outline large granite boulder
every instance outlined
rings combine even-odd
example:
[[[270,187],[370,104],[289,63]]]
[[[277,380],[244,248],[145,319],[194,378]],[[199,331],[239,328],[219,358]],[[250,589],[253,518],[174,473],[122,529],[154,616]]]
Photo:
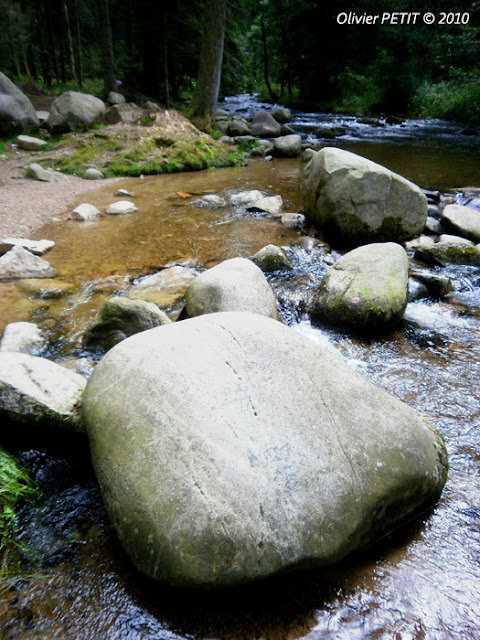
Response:
[[[333,238],[347,246],[356,246],[373,242],[391,241],[400,242],[407,240],[422,232],[427,218],[427,199],[418,187],[401,176],[373,162],[355,154],[337,148],[325,147],[314,156],[304,169],[302,184],[302,195],[304,212],[308,221],[322,228],[327,236]]]
[[[225,587],[300,568],[319,567],[337,562],[351,552],[371,542],[440,496],[447,474],[446,450],[439,434],[416,411],[375,387],[337,357],[290,328],[263,316],[245,313],[223,313],[202,316],[133,336],[112,349],[96,367],[87,384],[83,404],[93,463],[109,516],[128,555],[140,571],[160,581],[183,587]]]
[[[271,138],[280,136],[282,131],[280,122],[276,121],[271,114],[265,111],[260,111],[255,113],[254,113],[250,127],[251,134],[258,137]]]
[[[106,351],[129,336],[150,329],[170,323],[169,317],[153,303],[140,300],[133,300],[123,297],[115,297],[106,301],[97,317],[88,328],[84,336],[83,342],[86,347],[95,350]]]
[[[397,324],[403,317],[408,300],[408,256],[402,246],[394,243],[376,243],[356,248],[343,256],[329,270],[315,293],[311,310],[313,315],[334,326],[362,333],[372,334],[389,330]]]
[[[188,286],[186,294],[186,313],[190,317],[223,311],[248,311],[277,319],[278,313],[274,294],[261,269],[248,259],[242,258],[235,258],[223,262],[197,276],[193,282]]]
[[[5,421],[15,424],[23,424],[27,426],[39,425],[62,431],[85,432],[84,424],[79,413],[78,408],[86,382],[84,377],[46,359],[22,353],[0,351],[0,417],[2,417],[2,427],[5,428]]]
[[[27,133],[39,127],[39,120],[35,110],[31,102],[15,84],[4,74],[0,71],[0,137],[8,137],[15,134],[22,133]]]
[[[51,106],[48,124],[50,130],[54,133],[61,133],[78,130],[85,130],[91,127],[91,125],[102,120],[105,113],[105,105],[103,101],[90,94],[85,94],[73,91],[69,91],[62,94],[54,100]]]

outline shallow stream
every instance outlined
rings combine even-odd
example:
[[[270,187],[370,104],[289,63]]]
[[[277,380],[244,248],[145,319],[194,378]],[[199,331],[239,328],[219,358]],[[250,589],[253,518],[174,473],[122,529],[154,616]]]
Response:
[[[284,211],[298,211],[301,206],[299,187],[303,166],[299,160],[252,161],[247,167],[126,180],[120,186],[134,193],[139,212],[125,216],[107,216],[88,224],[64,220],[68,214],[39,231],[36,237],[54,239],[57,245],[46,257],[56,270],[67,292],[57,298],[23,284],[0,284],[0,331],[8,321],[33,320],[46,330],[51,340],[48,356],[58,361],[87,355],[81,345],[82,334],[107,297],[125,292],[133,280],[170,264],[207,267],[230,257],[250,256],[267,243],[285,246],[294,265],[294,273],[270,276],[284,321],[328,349],[337,349],[351,366],[425,415],[445,437],[450,459],[450,477],[440,501],[430,510],[370,548],[329,569],[285,576],[268,582],[220,593],[192,593],[158,586],[138,575],[125,557],[106,518],[86,450],[80,449],[75,456],[20,447],[20,456],[44,491],[43,503],[22,508],[17,529],[26,549],[28,574],[0,595],[0,638],[29,640],[36,638],[90,640],[164,640],[181,638],[387,640],[476,640],[480,639],[480,326],[480,270],[468,266],[442,269],[455,282],[455,291],[442,301],[429,299],[409,304],[404,324],[393,335],[365,342],[311,323],[295,300],[298,286],[308,289],[325,271],[302,231],[285,229],[278,220],[255,216],[234,208],[207,209],[191,202],[204,193],[226,193],[232,190],[257,189],[284,197]],[[455,187],[480,186],[480,153],[461,137],[438,135],[436,122],[423,142],[393,141],[370,131],[371,138],[336,140],[335,144],[372,158],[410,178],[422,187],[452,192]],[[102,207],[115,200],[109,188],[89,195],[89,203]]]

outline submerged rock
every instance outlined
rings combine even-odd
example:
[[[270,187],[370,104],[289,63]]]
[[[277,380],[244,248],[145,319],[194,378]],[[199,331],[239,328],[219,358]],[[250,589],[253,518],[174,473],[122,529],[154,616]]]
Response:
[[[39,257],[34,255],[24,248],[20,246],[16,245],[0,258],[0,280],[5,279],[30,278],[46,278],[55,276],[55,271],[48,262]]]
[[[372,385],[339,359],[295,331],[273,320],[249,313],[223,313],[196,318],[134,336],[111,350],[95,368],[88,382],[83,403],[94,467],[108,512],[120,540],[137,569],[157,580],[181,587],[227,587],[287,571],[329,565],[369,543],[437,499],[447,478],[447,454],[441,437],[416,411]]]
[[[289,270],[292,269],[292,265],[284,250],[277,246],[270,244],[259,250],[251,259],[264,273],[285,269]]]
[[[278,319],[278,314],[274,294],[263,273],[252,261],[242,258],[235,258],[223,262],[200,274],[188,287],[186,295],[186,312],[189,317],[224,311],[248,311]]]
[[[72,220],[83,221],[81,222],[90,221],[96,219],[100,215],[100,211],[94,206],[87,203],[83,203],[79,205],[69,214],[68,218]]]
[[[2,351],[0,355],[0,416],[12,423],[19,423],[29,426],[38,424],[60,430],[84,432],[84,425],[78,411],[78,407],[86,382],[85,378],[48,360],[27,354]]]
[[[154,304],[140,300],[133,300],[123,297],[114,297],[107,301],[103,306],[98,316],[88,328],[85,334],[83,342],[86,347],[106,351],[129,336],[156,327],[171,323],[170,319]]]
[[[42,331],[36,324],[29,322],[14,322],[6,325],[0,341],[0,351],[16,352],[25,353],[34,356],[40,355],[47,345],[47,341],[46,337]]]
[[[334,326],[368,334],[389,330],[401,321],[408,301],[408,257],[403,247],[394,243],[376,243],[363,246],[351,251],[338,260],[329,270],[315,293],[311,311],[313,315]]]
[[[352,153],[337,148],[325,147],[314,156],[304,169],[302,184],[302,195],[304,212],[308,220],[323,229],[326,234],[349,246],[355,246],[371,242],[391,241],[400,242],[414,237],[423,231],[427,217],[427,199],[418,187],[401,176],[371,161]]]
[[[283,198],[279,195],[274,196],[268,196],[257,200],[248,206],[246,210],[253,212],[257,212],[276,213],[280,211],[283,205]]]
[[[260,191],[256,190],[251,190],[247,191],[244,191],[233,193],[229,195],[229,200],[230,204],[237,205],[242,205],[251,203],[255,201],[263,198],[265,194]]]
[[[129,214],[134,213],[138,211],[138,207],[132,203],[128,201],[118,201],[111,204],[106,208],[105,213],[109,215],[116,215]]]
[[[166,268],[159,272],[145,277],[138,282],[134,284],[127,294],[128,298],[142,300],[156,304],[160,309],[172,311],[178,310],[184,305],[187,288],[198,274],[194,269],[178,266],[174,266]]]

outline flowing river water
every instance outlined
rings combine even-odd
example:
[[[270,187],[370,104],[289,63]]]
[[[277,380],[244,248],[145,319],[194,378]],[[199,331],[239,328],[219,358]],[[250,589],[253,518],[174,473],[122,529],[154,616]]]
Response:
[[[204,193],[226,193],[232,190],[256,189],[283,196],[285,212],[301,209],[300,184],[303,165],[299,160],[252,161],[245,167],[127,180],[120,185],[134,194],[138,213],[126,216],[105,216],[92,223],[66,222],[66,215],[41,229],[36,236],[55,240],[56,245],[46,257],[58,273],[64,295],[50,295],[29,283],[0,283],[0,330],[11,321],[31,320],[43,327],[51,340],[47,356],[59,362],[81,358],[87,374],[91,363],[81,345],[82,332],[109,296],[124,293],[134,279],[173,263],[207,267],[230,257],[249,256],[268,243],[285,246],[294,266],[293,272],[270,275],[284,321],[327,349],[336,349],[352,367],[426,416],[444,436],[449,454],[451,474],[439,503],[389,536],[332,568],[283,576],[260,584],[221,592],[195,593],[161,587],[138,575],[125,556],[104,513],[100,494],[89,464],[87,448],[79,444],[76,454],[18,445],[20,457],[44,491],[42,502],[21,508],[17,531],[24,546],[22,572],[0,596],[0,639],[157,640],[197,638],[347,640],[476,640],[480,639],[480,333],[480,270],[468,266],[437,270],[452,278],[456,289],[443,300],[426,299],[408,304],[405,323],[391,336],[365,341],[311,323],[298,304],[298,290],[308,290],[326,271],[302,231],[286,229],[275,219],[253,216],[234,208],[207,209],[192,202]],[[351,120],[352,134],[333,142],[401,173],[423,187],[451,192],[457,187],[480,186],[480,159],[478,140],[461,133],[461,127],[445,123],[417,121],[391,132],[363,128]],[[293,125],[301,127],[305,139],[312,135],[308,124],[340,119],[337,115],[297,114]],[[114,200],[111,188],[89,194],[89,202],[101,208]],[[251,103],[245,100],[225,105],[246,113]],[[193,194],[183,199],[178,192]]]

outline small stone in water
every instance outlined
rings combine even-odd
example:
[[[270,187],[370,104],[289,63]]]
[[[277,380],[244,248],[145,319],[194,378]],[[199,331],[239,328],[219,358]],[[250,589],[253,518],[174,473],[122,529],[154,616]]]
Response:
[[[132,198],[136,197],[135,195],[131,194],[128,190],[124,189],[119,189],[114,195],[118,197],[130,197]]]
[[[135,213],[138,209],[134,204],[128,201],[117,201],[117,202],[110,204],[107,208],[105,212],[110,215],[115,215]]]

